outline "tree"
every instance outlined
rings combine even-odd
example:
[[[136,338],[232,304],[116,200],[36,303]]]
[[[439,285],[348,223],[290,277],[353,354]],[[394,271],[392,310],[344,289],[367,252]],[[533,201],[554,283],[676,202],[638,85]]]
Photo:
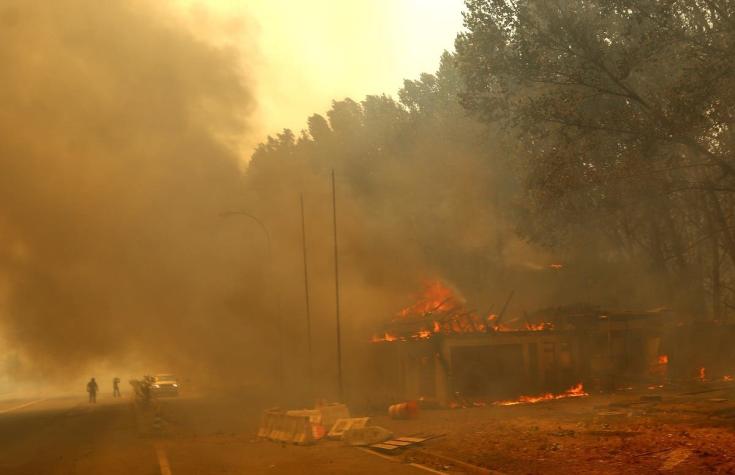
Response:
[[[304,139],[294,142],[292,133],[271,137],[255,151],[248,172],[249,188],[260,190],[259,202],[281,202],[283,197],[273,195],[328,178],[331,169],[336,169],[345,195],[341,198],[360,211],[361,233],[370,246],[385,246],[383,256],[421,254],[421,266],[463,286],[469,294],[474,287],[479,293],[494,283],[486,276],[501,265],[503,248],[511,231],[499,210],[509,208],[515,182],[503,165],[502,144],[494,132],[469,115],[459,103],[462,82],[452,54],[445,53],[436,74],[423,74],[416,80],[406,80],[396,99],[386,95],[368,96],[359,102],[351,99],[334,101],[324,117],[315,114],[309,117]],[[399,261],[385,262],[370,257],[364,265],[365,272],[378,275],[384,272],[367,269],[395,265]]]
[[[735,264],[735,240],[733,236],[735,198],[735,151],[733,144],[735,100],[735,2],[728,0],[641,0],[468,0],[464,23],[468,30],[457,38],[457,61],[466,85],[463,104],[486,121],[500,121],[519,138],[525,160],[527,186],[525,232],[533,241],[567,242],[583,228],[592,229],[620,249],[643,250],[655,264],[678,278],[684,274],[689,282],[704,274],[704,267],[710,266],[712,279],[722,279],[720,250]],[[701,278],[703,286],[719,289],[720,283]],[[713,300],[719,299],[719,291],[712,291]]]

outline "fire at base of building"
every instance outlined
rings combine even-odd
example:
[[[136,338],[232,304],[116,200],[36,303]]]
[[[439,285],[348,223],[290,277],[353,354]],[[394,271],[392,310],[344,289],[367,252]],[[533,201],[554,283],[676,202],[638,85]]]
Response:
[[[708,367],[711,379],[731,374],[726,362],[735,360],[735,351],[725,342],[735,336],[735,328],[731,325],[682,323],[668,310],[611,312],[594,309],[558,309],[537,314],[517,327],[503,325],[502,316],[490,315],[484,318],[466,310],[463,302],[441,283],[431,283],[416,304],[403,310],[373,337],[374,357],[381,362],[381,386],[388,399],[434,399],[442,405],[461,403],[512,399],[524,394],[560,393],[582,382],[587,390],[613,390],[633,386],[658,387],[673,380],[701,380],[703,368]]]

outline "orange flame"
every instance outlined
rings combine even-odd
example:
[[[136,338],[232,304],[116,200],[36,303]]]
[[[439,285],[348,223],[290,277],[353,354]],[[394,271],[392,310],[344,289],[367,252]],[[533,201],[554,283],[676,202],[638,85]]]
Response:
[[[413,315],[423,316],[432,313],[445,311],[461,305],[451,289],[447,288],[442,282],[438,281],[427,282],[423,292],[417,301],[412,305],[401,310],[398,314],[401,318]]]
[[[553,400],[576,397],[584,397],[590,395],[584,391],[583,383],[578,383],[578,384],[560,394],[547,393],[535,396],[522,396],[515,400],[498,401],[493,404],[497,405],[506,406],[525,404],[533,404],[545,401]]]
[[[377,335],[373,336],[372,341],[372,342],[376,343],[381,342],[390,342],[398,340],[398,337],[387,332],[383,334],[385,335]]]
[[[428,330],[421,330],[414,335],[415,338],[420,339],[427,339],[431,338],[432,334],[432,332]]]
[[[501,323],[499,324],[494,322],[497,320],[497,315],[491,314],[487,318],[489,324],[492,330],[499,332],[506,332],[529,331],[540,331],[549,330],[553,329],[553,324],[549,322],[544,322],[536,324],[529,323],[525,323],[522,328],[513,328]]]
[[[706,368],[703,367],[699,369],[698,376],[699,380],[703,382],[706,380]]]
[[[669,363],[668,355],[659,355],[658,358],[658,364],[663,365],[665,365]]]
[[[730,382],[735,381],[735,378],[731,375],[726,375],[723,377],[723,381],[728,382]]]
[[[553,329],[553,324],[546,322],[536,324],[526,323],[522,328],[515,328],[496,323],[497,316],[492,314],[485,319],[481,318],[475,313],[466,309],[463,299],[459,297],[447,286],[440,281],[427,281],[424,288],[415,303],[399,311],[393,322],[410,319],[419,323],[420,330],[411,335],[399,336],[387,333],[373,337],[372,342],[386,342],[429,339],[436,334],[485,333],[489,331],[504,332],[527,331],[540,331]]]

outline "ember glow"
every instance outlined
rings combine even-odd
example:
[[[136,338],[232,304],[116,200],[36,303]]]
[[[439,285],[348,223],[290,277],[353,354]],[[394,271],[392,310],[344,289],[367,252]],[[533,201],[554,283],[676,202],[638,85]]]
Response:
[[[535,404],[540,402],[568,398],[589,396],[589,394],[584,391],[583,383],[578,383],[578,384],[560,394],[547,393],[535,396],[530,396],[524,395],[515,400],[498,401],[494,403],[494,405],[507,406],[525,404]]]
[[[525,323],[521,328],[515,328],[505,324],[497,322],[497,315],[489,315],[487,318],[490,329],[497,332],[507,332],[530,331],[541,331],[553,329],[553,324],[549,322],[542,322],[537,324]]]
[[[659,355],[658,358],[658,364],[663,365],[667,365],[668,363],[668,355]]]
[[[390,342],[398,340],[398,337],[387,332],[382,335],[377,335],[373,336],[372,341],[373,342],[377,343],[378,342]]]
[[[534,324],[526,323],[523,329],[523,330],[530,331],[540,331],[549,330],[553,329],[553,325],[549,322],[543,322],[538,324]]]
[[[427,330],[423,330],[416,333],[416,338],[421,339],[427,339],[431,338],[432,334],[432,332]]]
[[[706,380],[706,368],[703,367],[699,369],[698,374],[698,379],[703,382]]]

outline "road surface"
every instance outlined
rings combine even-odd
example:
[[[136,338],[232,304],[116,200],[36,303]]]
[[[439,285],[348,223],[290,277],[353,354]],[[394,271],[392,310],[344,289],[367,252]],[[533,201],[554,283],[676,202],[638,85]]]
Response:
[[[0,474],[107,474],[177,475],[198,474],[346,474],[417,475],[429,473],[417,467],[388,460],[336,442],[328,442],[306,447],[278,444],[254,438],[258,410],[232,398],[224,399],[184,397],[161,400],[158,412],[159,418],[141,413],[129,399],[98,398],[98,404],[89,404],[81,397],[75,398],[33,399],[0,402]]]

